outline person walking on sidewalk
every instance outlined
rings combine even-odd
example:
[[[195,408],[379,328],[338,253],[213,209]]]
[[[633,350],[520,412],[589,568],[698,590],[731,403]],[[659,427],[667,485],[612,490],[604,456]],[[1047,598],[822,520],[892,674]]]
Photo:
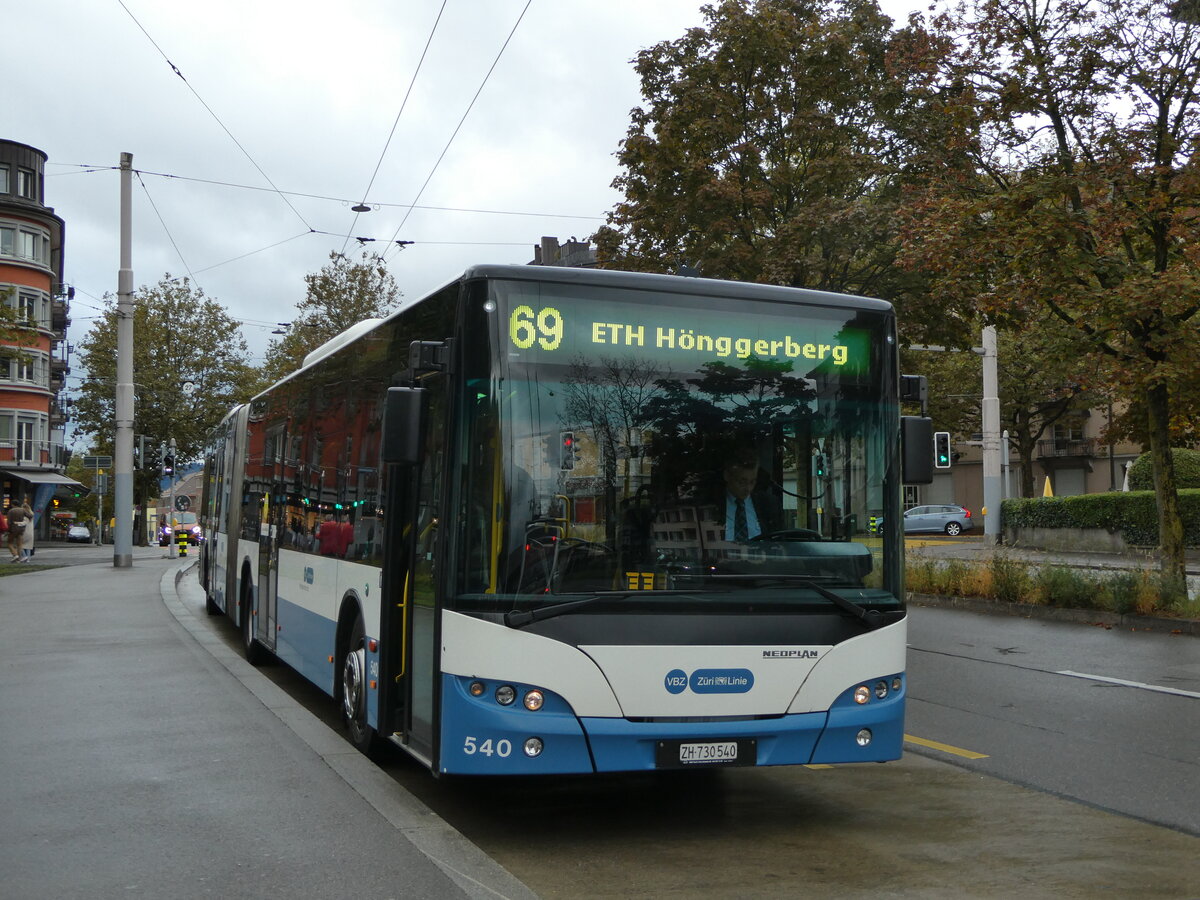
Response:
[[[26,515],[24,532],[22,536],[21,547],[20,561],[25,562],[30,562],[34,553],[35,525],[35,518],[27,498],[23,504],[22,508]]]
[[[25,530],[32,530],[32,513],[28,508],[28,500],[20,506],[12,506],[8,511],[7,517],[8,525],[8,546],[13,562],[23,561],[22,546]]]

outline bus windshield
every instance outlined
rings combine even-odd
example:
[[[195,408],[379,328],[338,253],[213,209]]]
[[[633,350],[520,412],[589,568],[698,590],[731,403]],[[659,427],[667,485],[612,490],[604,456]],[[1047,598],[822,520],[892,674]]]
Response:
[[[893,464],[898,426],[894,387],[894,348],[890,317],[879,309],[817,301],[812,304],[498,280],[486,296],[486,329],[498,354],[468,354],[479,368],[467,378],[464,430],[472,464],[464,473],[459,583],[451,604],[465,610],[531,609],[588,598],[685,604],[809,603],[827,607],[831,589],[868,605],[899,607],[895,553],[883,554],[882,520],[896,519]]]

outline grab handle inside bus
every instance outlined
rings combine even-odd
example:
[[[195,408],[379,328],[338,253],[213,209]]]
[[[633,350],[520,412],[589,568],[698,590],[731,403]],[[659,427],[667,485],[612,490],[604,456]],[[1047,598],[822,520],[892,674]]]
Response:
[[[387,392],[382,427],[381,458],[384,464],[417,465],[421,462],[422,449],[424,445],[424,431],[427,418],[428,398],[426,390],[412,387],[390,387]]]

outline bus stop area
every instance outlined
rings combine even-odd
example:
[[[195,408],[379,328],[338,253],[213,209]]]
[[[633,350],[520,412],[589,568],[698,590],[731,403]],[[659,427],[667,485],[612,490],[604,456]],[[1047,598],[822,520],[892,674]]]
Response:
[[[973,773],[928,756],[908,754],[900,763],[847,767],[836,780],[814,770],[801,798],[780,770],[761,769],[742,781],[746,795],[732,802],[754,807],[764,824],[753,833],[735,835],[695,824],[708,819],[716,827],[729,811],[681,808],[687,828],[656,821],[637,833],[610,830],[579,807],[569,828],[539,818],[538,791],[551,791],[547,782],[479,791],[479,796],[516,802],[528,793],[529,810],[474,800],[490,825],[467,838],[249,664],[220,637],[221,619],[207,617],[190,560],[170,558],[154,547],[136,548],[131,569],[97,562],[0,578],[0,722],[0,864],[7,897],[80,896],[361,897],[832,896],[957,897],[1193,896],[1197,882],[1196,837]],[[735,838],[752,844],[769,840],[776,808],[788,840],[762,851],[776,857],[774,871],[757,883],[738,882],[721,860]],[[688,884],[666,878],[655,863],[657,853],[694,853]],[[599,875],[601,864],[622,871],[621,883],[606,883]],[[561,865],[564,847],[576,861]],[[607,775],[603,791],[620,783]],[[811,814],[796,818],[798,803]]]
[[[367,897],[530,897],[529,891],[424,806],[393,786],[375,766],[330,729],[292,703],[265,678],[221,646],[207,623],[181,608],[175,581],[196,559],[169,558],[155,546],[134,548],[134,566],[73,565],[0,579],[0,786],[0,870],[8,899],[60,896]]]

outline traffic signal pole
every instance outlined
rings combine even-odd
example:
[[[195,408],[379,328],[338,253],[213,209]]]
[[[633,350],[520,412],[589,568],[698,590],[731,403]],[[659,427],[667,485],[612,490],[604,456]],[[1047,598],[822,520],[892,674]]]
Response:
[[[122,153],[120,159],[120,267],[118,275],[117,334],[117,370],[115,404],[114,479],[114,547],[113,566],[120,568],[132,566],[133,514],[133,448],[134,426],[133,369],[133,277],[131,259],[131,209],[132,153]]]

